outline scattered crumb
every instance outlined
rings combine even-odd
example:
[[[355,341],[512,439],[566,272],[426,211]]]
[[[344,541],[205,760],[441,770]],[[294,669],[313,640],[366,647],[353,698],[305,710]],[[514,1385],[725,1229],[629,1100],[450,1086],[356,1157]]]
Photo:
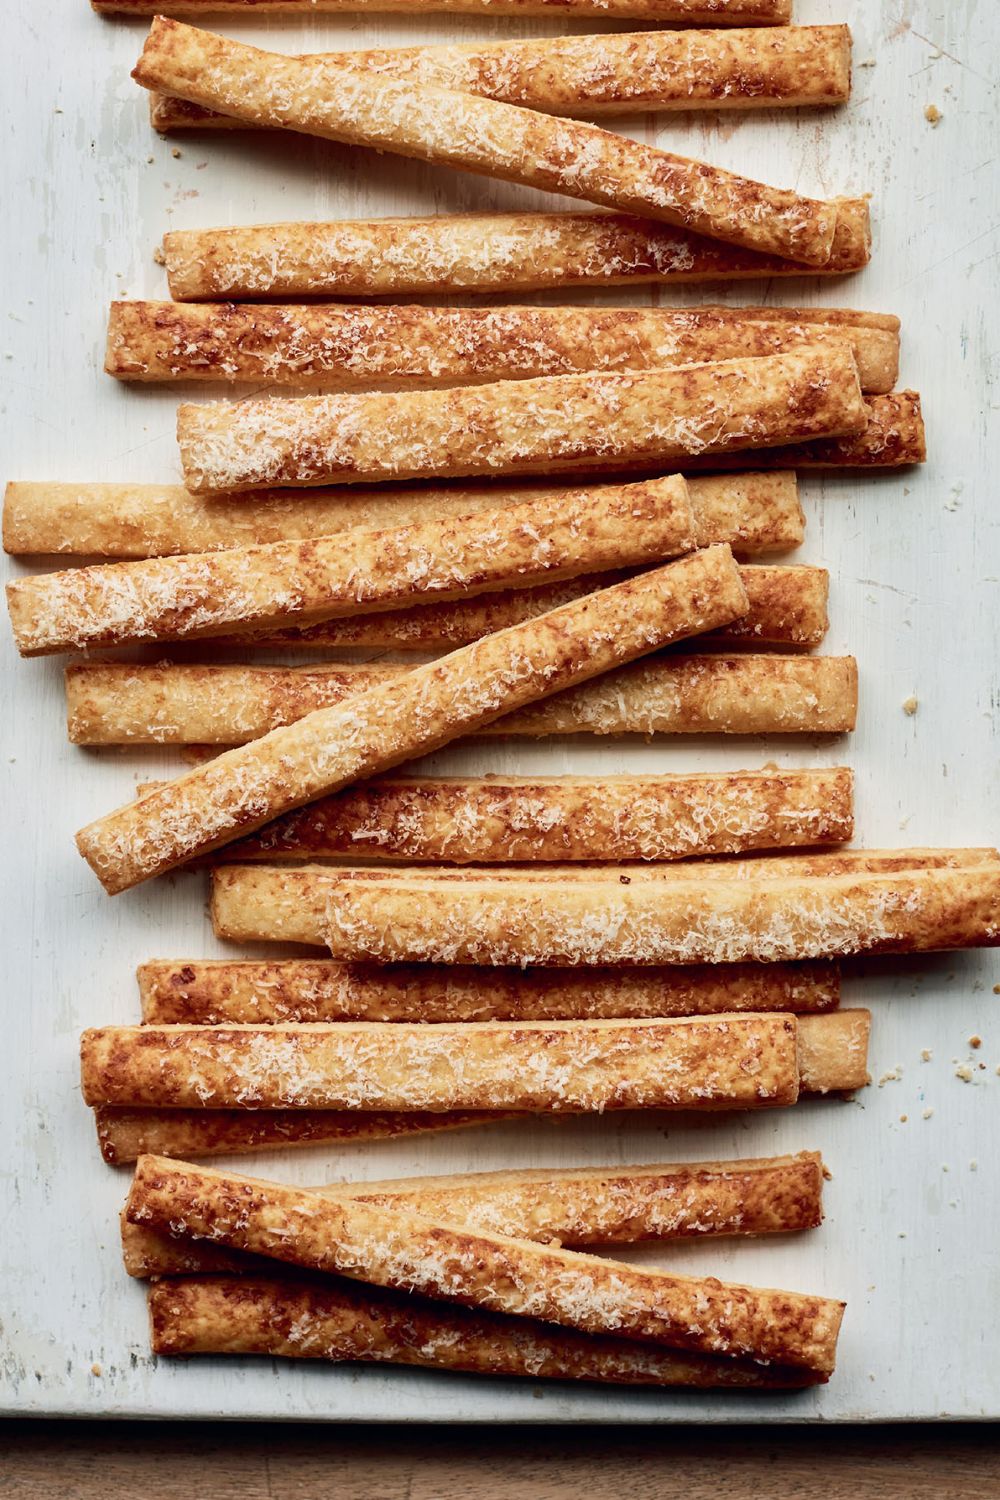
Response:
[[[955,1070],[955,1076],[963,1082],[968,1083],[972,1081],[974,1074],[974,1070],[970,1064],[962,1064]]]
[[[98,1363],[94,1362],[91,1367],[91,1373],[96,1377],[100,1377],[102,1374],[102,1366]]]
[[[908,1123],[908,1115],[904,1113],[900,1115],[899,1119],[900,1123]]]
[[[942,113],[935,104],[928,104],[924,110],[924,118],[932,127],[936,127],[942,119]]]
[[[978,1171],[978,1163],[977,1159],[971,1159],[969,1165],[969,1170],[973,1172]]]
[[[147,164],[153,165],[155,161],[154,156],[147,156]]]
[[[908,716],[914,716],[918,710],[919,702],[915,696],[910,696],[903,702],[902,707],[904,713]]]
[[[63,110],[57,106],[53,111],[53,113],[59,115],[63,114]]]
[[[165,265],[165,256],[162,245],[156,247],[153,253],[153,259],[154,263],[161,266]]]
[[[932,1050],[929,1048],[924,1048],[921,1052],[921,1060],[926,1063],[932,1059]]]
[[[182,155],[180,148],[174,147],[171,152],[172,157],[175,159],[180,159]]]
[[[899,1238],[902,1239],[907,1237],[905,1232],[899,1232],[898,1235]]]
[[[950,1170],[947,1164],[942,1164],[942,1171],[947,1173]]]
[[[899,1081],[902,1073],[902,1066],[897,1064],[895,1068],[884,1073],[878,1080],[878,1087],[882,1087],[888,1082]]]
[[[922,1117],[924,1120],[928,1120],[932,1117],[934,1112],[932,1108],[926,1108],[923,1112]]]
[[[999,995],[1000,995],[1000,984],[995,984],[993,987],[993,993]]]
[[[982,1039],[977,1033],[968,1038],[968,1044],[972,1049],[977,1050],[982,1046]]]

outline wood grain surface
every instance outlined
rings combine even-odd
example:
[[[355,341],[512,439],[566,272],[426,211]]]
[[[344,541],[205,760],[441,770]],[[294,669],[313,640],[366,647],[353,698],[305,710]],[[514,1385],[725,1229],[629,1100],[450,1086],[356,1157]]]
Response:
[[[680,1428],[669,1433],[637,1427],[624,1436],[554,1428],[544,1431],[462,1428],[451,1431],[269,1427],[206,1423],[195,1427],[46,1421],[0,1424],[0,1496],[8,1500],[88,1500],[124,1494],[150,1500],[188,1500],[196,1493],[218,1500],[470,1500],[575,1500],[584,1492],[590,1500],[667,1500],[674,1495],[689,1500],[813,1500],[820,1490],[824,1500],[955,1500],[994,1500],[1000,1489],[1000,1428],[994,1424],[828,1431],[778,1427],[766,1432]]]

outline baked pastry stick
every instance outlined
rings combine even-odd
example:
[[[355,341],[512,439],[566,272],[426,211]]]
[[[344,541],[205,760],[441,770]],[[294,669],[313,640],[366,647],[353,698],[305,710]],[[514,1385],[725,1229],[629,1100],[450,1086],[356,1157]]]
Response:
[[[847,841],[853,836],[853,774],[846,767],[821,770],[753,771],[657,776],[409,779],[377,780],[319,800],[226,847],[225,859],[238,861],[325,858],[392,860],[461,865],[543,861],[667,860]]]
[[[376,75],[481,95],[548,113],[585,117],[628,114],[652,110],[735,109],[832,105],[846,101],[851,88],[851,35],[847,25],[688,31],[664,30],[621,34],[554,37],[540,40],[349,51],[324,57]],[[161,132],[189,128],[248,128],[247,122],[155,92],[150,97],[150,123]]]
[[[7,484],[3,510],[3,548],[12,555],[53,554],[137,558],[207,551],[329,535],[358,527],[388,528],[506,508],[558,496],[564,487],[522,482],[363,490],[357,488],[254,492],[253,496],[203,497],[171,485],[25,482]],[[804,539],[804,520],[793,471],[696,476],[687,482],[699,545],[727,541],[742,557],[794,548]],[[597,500],[605,486],[594,485],[587,490]]]
[[[772,355],[840,339],[849,344],[856,361],[863,392],[884,393],[895,388],[899,363],[899,320],[895,316],[842,309],[707,306],[687,308],[502,307],[497,308],[118,301],[111,303],[104,370],[122,381],[167,382],[179,380],[263,382],[344,392],[379,387],[418,389],[562,375],[591,370],[634,371]]]
[[[296,58],[268,52],[157,15],[132,76],[144,87],[250,121],[450,166],[646,216],[749,248],[820,266],[830,260],[837,217],[836,205],[782,190],[639,143],[578,120],[569,120],[462,92],[367,74],[365,70],[315,56]]]
[[[907,870],[890,874],[790,875],[783,878],[634,880],[627,886],[606,882],[486,879],[469,882],[406,879],[334,880],[329,885],[327,941],[332,957],[343,960],[561,965],[770,962],[871,953],[905,953],[1000,944],[1000,867],[985,865],[971,868]]]
[[[435,1112],[373,1112],[324,1110],[258,1111],[195,1108],[191,1109],[123,1108],[98,1106],[94,1112],[99,1147],[105,1162],[114,1165],[127,1164],[148,1153],[183,1158],[267,1152],[321,1145],[341,1147],[501,1122],[516,1115],[473,1111]]]
[[[229,1354],[397,1364],[483,1375],[586,1381],[628,1386],[782,1390],[806,1387],[820,1378],[801,1368],[680,1352],[609,1335],[584,1334],[521,1317],[509,1317],[356,1284],[294,1278],[284,1277],[189,1277],[150,1286],[151,1347],[157,1355]]]
[[[7,602],[18,650],[26,657],[86,647],[210,637],[244,626],[282,626],[432,601],[462,600],[507,585],[530,587],[610,565],[659,562],[698,547],[685,481],[676,476],[657,481],[603,488],[599,493],[573,490],[511,508],[452,519],[432,519],[394,530],[355,529],[335,536],[133,562],[108,563],[18,579],[7,586]]]
[[[538,698],[578,683],[674,640],[718,626],[746,610],[746,596],[728,545],[710,548],[475,643],[271,733],[258,742],[235,749],[89,825],[76,836],[79,849],[109,892],[114,893],[216,848],[311,800],[428,752]]]
[[[729,1357],[763,1359],[800,1366],[822,1377],[831,1373],[844,1304],[823,1298],[689,1278],[489,1233],[440,1224],[417,1215],[322,1197],[316,1193],[146,1156],[139,1161],[126,1208],[128,1220],[266,1255],[297,1265],[500,1312],[537,1318],[590,1333],[608,1332],[664,1346]]]
[[[684,465],[692,457],[862,432],[868,420],[853,356],[846,343],[807,347],[784,354],[628,374],[590,373],[430,391],[332,395],[179,406],[177,432],[185,484],[195,492],[221,492],[281,485],[299,486],[484,475],[551,474],[600,467]]]
[[[754,1108],[793,1105],[801,1092],[849,1091],[865,1085],[869,1012],[840,1010],[818,1016],[745,1012],[675,1018],[549,1022],[374,1023],[354,1022],[216,1027],[186,1025],[88,1029],[81,1037],[81,1081],[84,1101],[92,1106],[231,1109],[598,1112],[611,1110]]]
[[[536,1242],[578,1246],[726,1235],[742,1236],[805,1231],[822,1223],[823,1164],[819,1152],[802,1152],[796,1156],[644,1166],[519,1170],[335,1184],[312,1189],[324,1197],[361,1201]],[[129,1222],[123,1213],[121,1225],[125,1272],[135,1277],[253,1271],[256,1262],[238,1252],[179,1238]]]
[[[274,961],[209,960],[185,962],[149,961],[137,970],[143,1022],[153,1024],[304,1023],[358,1020],[389,1022],[638,1018],[745,1010],[805,1013],[837,1009],[841,981],[836,965],[830,963],[708,966],[654,970],[507,970],[418,965],[341,965],[327,959]]]
[[[821,267],[805,266],[780,257],[744,249],[648,219],[606,212],[475,214],[391,219],[297,222],[175,231],[164,235],[161,253],[172,297],[181,301],[312,296],[374,297],[387,295],[515,292],[592,285],[683,284],[851,274],[870,260],[871,238],[868,200],[836,199],[837,219],[830,259]]]
[[[420,651],[447,650],[550,610],[595,590],[621,581],[627,574],[619,571],[575,578],[514,591],[506,590],[449,602],[362,614],[303,627],[242,629],[237,635],[216,637],[216,644],[239,647],[334,649],[364,646]],[[829,575],[825,569],[803,566],[758,565],[740,568],[748,599],[748,611],[730,624],[699,638],[699,648],[717,649],[731,644],[808,649],[820,645],[828,629]]]
[[[331,12],[374,13],[455,11],[460,12],[549,16],[588,15],[603,19],[639,19],[672,23],[682,26],[765,26],[786,24],[791,18],[792,0],[419,0],[419,5],[410,0],[165,0],[90,0],[98,13],[140,16],[168,13],[180,16],[208,12],[247,16],[263,14],[293,15]]]
[[[840,734],[854,729],[857,712],[857,667],[853,658],[738,654],[681,656],[665,653],[631,667],[606,672],[600,679],[494,721],[482,729],[483,736],[542,738],[557,735],[688,734]],[[242,745],[323,708],[349,704],[364,693],[400,683],[411,668],[389,663],[306,668],[170,664],[80,663],[66,667],[67,725],[70,742],[91,745],[125,744]]]
[[[923,463],[927,458],[926,440],[920,397],[917,392],[906,390],[868,397],[865,403],[867,424],[861,433],[851,436],[813,441],[760,451],[753,456],[755,464],[764,466],[774,461],[779,467],[793,467],[798,469],[887,468]],[[721,453],[710,457],[692,456],[681,466],[686,470],[705,466],[724,470],[733,460],[730,454]]]

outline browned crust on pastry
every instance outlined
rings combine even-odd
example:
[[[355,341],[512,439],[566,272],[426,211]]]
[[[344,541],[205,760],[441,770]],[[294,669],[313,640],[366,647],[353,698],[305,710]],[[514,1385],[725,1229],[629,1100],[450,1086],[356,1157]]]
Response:
[[[844,1304],[821,1298],[677,1276],[480,1231],[475,1233],[355,1202],[333,1201],[305,1191],[146,1156],[138,1164],[127,1207],[129,1221],[216,1241],[302,1266],[506,1313],[534,1317],[586,1332],[604,1332],[705,1354],[774,1360],[830,1375]]]
[[[149,961],[137,970],[143,1021],[156,1024],[303,1023],[346,1020],[433,1022],[480,1020],[557,1020],[680,1015],[742,1010],[808,1012],[835,1009],[839,1003],[840,973],[833,964],[708,966],[657,970],[513,970],[448,967],[340,965],[326,959],[273,961],[201,960],[187,962]]]
[[[331,650],[360,646],[377,646],[400,650],[448,650],[545,612],[593,591],[621,581],[626,574],[618,572],[587,575],[553,584],[479,595],[473,598],[354,616],[309,626],[284,629],[256,628],[219,638],[218,644],[275,648],[290,647]],[[824,568],[759,564],[740,569],[749,604],[748,612],[726,626],[700,637],[697,644],[714,650],[722,644],[806,649],[820,645],[828,628],[829,573]]]
[[[472,1112],[372,1112],[324,1110],[258,1111],[195,1108],[191,1109],[123,1108],[108,1106],[95,1109],[95,1125],[103,1159],[114,1166],[128,1163],[147,1153],[181,1158],[266,1152],[320,1145],[347,1145],[467,1127],[509,1118],[503,1114]]]
[[[696,527],[683,478],[675,475],[658,481],[565,492],[510,508],[451,519],[432,519],[394,530],[356,529],[333,536],[131,562],[105,563],[14,580],[7,587],[7,602],[18,650],[27,657],[79,648],[214,637],[234,629],[275,627],[434,602],[463,601],[499,587],[530,588],[602,567],[660,562],[697,547]]]
[[[12,482],[6,486],[3,514],[3,549],[14,555],[59,554],[137,559],[309,539],[362,527],[375,530],[508,508],[558,495],[563,487],[522,483],[400,488],[277,491],[225,498],[194,496],[180,485]],[[742,557],[797,547],[804,537],[804,521],[794,473],[777,471],[696,476],[687,483],[700,546],[727,541]],[[588,493],[597,500],[606,486],[587,486]]]
[[[95,12],[133,17],[162,14],[181,16],[220,13],[246,17],[264,14],[289,15],[334,12],[364,13],[404,13],[446,11],[547,16],[577,14],[606,18],[657,20],[691,26],[766,26],[787,24],[791,17],[791,0],[421,0],[418,6],[411,0],[90,0]]]
[[[506,1317],[369,1287],[294,1277],[211,1277],[159,1283],[149,1293],[152,1350],[158,1355],[231,1354],[397,1364],[483,1375],[589,1381],[620,1385],[733,1389],[792,1389],[816,1382],[808,1371],[764,1363],[677,1352],[606,1335],[583,1334],[522,1318]]]
[[[314,56],[304,59],[263,51],[184,24],[155,17],[133,76],[139,84],[249,121],[441,163],[662,220],[742,246],[821,266],[831,257],[838,207],[650,147],[577,120],[568,120],[465,93],[366,74],[365,70]]]
[[[204,405],[180,405],[177,430],[185,484],[195,492],[220,493],[278,485],[299,486],[485,475],[556,474],[597,467],[684,465],[690,459],[861,432],[868,421],[853,356],[847,344],[807,346],[785,354],[629,374],[587,373],[442,390],[260,399]]]
[[[678,638],[716,627],[746,611],[746,596],[728,546],[707,549],[522,625],[486,638],[335,707],[323,710],[248,745],[229,752],[88,826],[76,836],[79,849],[111,894],[224,844],[305,803],[443,745],[535,699],[583,681]]]
[[[164,236],[163,253],[171,295],[178,300],[320,296],[374,296],[446,293],[507,293],[588,285],[689,284],[851,274],[868,263],[872,249],[868,199],[836,199],[837,223],[830,260],[822,267],[809,267],[644,219],[613,213],[547,213],[446,215],[422,218],[267,224],[248,227],[176,231]]]
[[[757,1108],[789,1105],[799,1097],[797,1018],[789,1014],[725,1013],[718,1015],[651,1020],[526,1023],[473,1022],[417,1025],[343,1022],[308,1026],[172,1027],[109,1027],[84,1031],[81,1041],[81,1078],[84,1101],[93,1106],[235,1109],[489,1110],[573,1113],[625,1109]],[[840,1026],[841,1011],[801,1020]]]
[[[870,397],[865,404],[867,424],[862,432],[852,436],[764,450],[755,455],[755,464],[766,465],[772,461],[780,466],[800,469],[879,468],[901,467],[925,462],[927,457],[926,437],[919,394],[911,389]],[[708,468],[724,468],[731,460],[726,455],[708,462]],[[698,467],[703,460],[691,459],[684,467]]]
[[[732,772],[646,777],[457,778],[441,780],[417,778],[376,781],[315,802],[225,849],[226,860],[270,860],[345,857],[463,865],[542,861],[662,860],[841,842],[853,837],[853,775],[846,767],[823,770]]]
[[[545,38],[541,40],[362,50],[330,57],[378,75],[477,94],[553,114],[567,114],[576,118],[654,110],[729,109],[833,105],[849,98],[851,81],[851,35],[843,25],[687,31],[658,31]],[[150,122],[156,130],[252,128],[248,123],[170,96],[153,93],[150,97]]]
[[[558,695],[537,707],[521,709],[483,730],[484,735],[541,738],[551,735],[824,733],[841,733],[854,728],[857,710],[857,670],[854,658],[762,655],[663,655],[606,674],[596,681]],[[402,677],[409,668],[392,664],[297,668],[170,664],[76,663],[65,670],[69,740],[90,745],[136,743],[227,745],[245,743],[311,713]]]
[[[526,307],[479,308],[118,301],[111,304],[104,370],[124,381],[167,382],[182,380],[253,382],[337,391],[430,388],[565,375],[583,370],[638,371],[779,354],[804,346],[823,347],[840,340],[851,346],[864,392],[891,392],[899,372],[899,319],[890,316],[844,309],[750,307],[652,308]]]
[[[623,1243],[709,1236],[801,1232],[822,1222],[823,1163],[818,1152],[803,1152],[795,1156],[646,1166],[505,1171],[358,1183],[334,1183],[314,1189],[324,1196],[355,1199],[389,1208],[396,1206],[427,1217],[544,1243],[575,1245]],[[238,1252],[176,1238],[138,1224],[130,1224],[123,1214],[121,1223],[124,1269],[135,1277],[252,1270],[254,1263]]]
[[[685,866],[654,867],[675,871],[674,875],[614,885],[609,881],[485,878],[471,881],[398,878],[381,872],[377,879],[332,879],[329,885],[327,941],[332,957],[343,960],[563,965],[783,961],[873,953],[907,953],[1000,944],[1000,867],[988,864],[976,867],[906,869],[898,872],[703,880],[686,875]]]

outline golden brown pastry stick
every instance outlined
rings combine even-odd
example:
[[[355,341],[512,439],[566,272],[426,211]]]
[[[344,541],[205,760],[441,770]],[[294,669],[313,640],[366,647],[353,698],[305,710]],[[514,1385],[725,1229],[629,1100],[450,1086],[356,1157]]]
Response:
[[[485,879],[465,882],[380,876],[378,880],[333,879],[329,884],[327,941],[332,957],[344,960],[564,965],[784,961],[865,953],[904,953],[1000,944],[1000,867],[986,865],[974,868],[905,870],[901,872],[732,879],[682,878],[632,881],[627,885],[577,880]]]
[[[569,120],[462,92],[369,74],[362,68],[316,56],[293,58],[245,45],[203,30],[156,16],[132,76],[143,86],[250,121],[455,167],[665,221],[734,244],[822,267],[831,257],[838,207],[647,146],[578,120]]]
[[[5,489],[3,516],[3,549],[16,556],[42,553],[135,558],[208,551],[329,535],[358,527],[387,528],[505,508],[559,495],[565,486],[523,483],[401,488],[268,491],[228,498],[195,496],[181,486],[10,482]],[[743,556],[794,548],[804,539],[804,522],[794,472],[776,472],[694,476],[687,484],[700,545],[725,541]],[[606,486],[587,487],[596,500]]]
[[[742,109],[838,104],[849,98],[851,82],[851,37],[847,25],[688,31],[659,31],[545,38],[541,40],[347,51],[327,58],[381,76],[471,93],[538,110],[578,118],[606,114],[621,115],[651,110]],[[161,132],[192,128],[254,128],[246,122],[167,95],[150,95],[150,122]]]
[[[168,13],[175,16],[221,13],[247,17],[262,14],[293,15],[333,12],[366,13],[426,13],[440,11],[548,16],[587,15],[603,20],[631,18],[672,23],[682,26],[768,26],[785,24],[791,19],[792,0],[417,0],[335,0],[90,0],[94,9],[100,13],[137,17]]]
[[[551,735],[831,733],[853,730],[857,711],[857,670],[854,658],[762,655],[663,655],[631,667],[609,672],[596,681],[510,715],[482,730],[483,735],[542,738]],[[68,735],[73,744],[122,744],[229,745],[245,743],[325,707],[349,702],[354,696],[400,680],[411,668],[394,664],[296,668],[161,664],[79,663],[66,668]]]
[[[139,1161],[126,1210],[130,1221],[218,1242],[306,1267],[506,1313],[534,1317],[594,1334],[612,1330],[619,1336],[726,1357],[765,1359],[801,1366],[825,1377],[832,1371],[843,1304],[822,1298],[683,1277],[480,1231],[474,1232],[356,1202],[333,1201],[311,1192],[146,1156]]]
[[[747,609],[746,595],[728,545],[708,549],[463,648],[398,678],[225,754],[89,825],[77,835],[78,847],[109,892],[119,891],[218,847],[307,802],[430,751],[536,699],[590,678],[676,639],[719,626]]]
[[[527,1020],[638,1018],[745,1010],[819,1012],[838,1008],[840,993],[840,973],[834,963],[708,966],[655,970],[512,970],[425,966],[341,965],[327,959],[272,961],[198,960],[188,962],[153,960],[139,966],[137,973],[143,1022],[158,1024],[204,1024],[337,1021],[342,1020],[398,1021]]]
[[[126,1164],[147,1153],[183,1158],[267,1152],[320,1145],[340,1147],[493,1123],[515,1117],[504,1113],[460,1112],[374,1112],[322,1110],[265,1111],[192,1109],[116,1108],[99,1106],[94,1112],[99,1145],[105,1161],[113,1165]]]
[[[434,391],[254,399],[238,402],[179,406],[177,432],[185,484],[194,492],[223,492],[280,485],[299,486],[492,474],[566,473],[590,466],[657,466],[676,461],[681,468],[689,458],[860,432],[868,422],[853,355],[846,344],[826,347],[807,346],[785,354],[629,374],[588,373]]]
[[[164,236],[162,251],[171,296],[178,300],[320,296],[370,297],[387,295],[514,292],[588,285],[688,284],[850,274],[870,260],[871,238],[868,199],[839,199],[832,254],[822,268],[802,265],[636,217],[600,212],[443,215],[421,218],[266,224],[255,226],[175,231]]]
[[[483,1375],[588,1381],[619,1385],[713,1389],[793,1389],[814,1383],[819,1378],[800,1368],[672,1351],[626,1339],[581,1333],[523,1318],[491,1314],[370,1287],[292,1277],[193,1277],[152,1286],[149,1293],[152,1350],[158,1355],[231,1354],[397,1364]]]
[[[819,1152],[803,1152],[794,1156],[645,1166],[518,1170],[368,1182],[334,1183],[312,1189],[324,1197],[358,1200],[535,1242],[577,1246],[725,1235],[751,1235],[800,1232],[822,1223],[823,1164]],[[252,1271],[258,1262],[238,1252],[175,1237],[129,1222],[123,1213],[121,1225],[125,1272],[135,1277]]]
[[[7,604],[20,654],[32,656],[78,648],[210,637],[243,627],[275,627],[436,601],[463,600],[502,586],[531,587],[610,565],[659,562],[697,547],[696,529],[683,478],[676,476],[649,483],[602,488],[600,493],[568,489],[560,495],[511,508],[452,519],[432,519],[395,530],[356,529],[330,537],[132,562],[108,563],[18,579],[7,585]]]
[[[562,375],[591,370],[636,371],[765,356],[842,340],[849,344],[856,361],[863,392],[886,393],[896,385],[899,363],[899,320],[894,316],[842,309],[751,307],[644,308],[540,307],[463,308],[121,301],[111,303],[104,370],[125,382],[239,381],[347,391],[377,388],[420,389]]]
[[[288,629],[256,628],[217,638],[216,644],[278,648],[291,647],[330,650],[361,646],[377,646],[400,650],[447,650],[559,606],[592,591],[622,581],[625,572],[582,576],[551,584],[442,603],[367,614]],[[820,645],[828,628],[829,575],[824,568],[758,565],[740,569],[749,604],[747,612],[732,623],[698,638],[699,649],[731,644],[807,649]]]
[[[806,657],[802,655],[663,655],[561,694],[535,708],[525,708],[482,730],[485,736],[609,735],[667,733],[842,733],[854,728],[858,707],[858,668],[853,657]],[[84,661],[66,667],[67,732],[73,744],[165,744],[222,745],[243,744],[310,713],[403,678],[409,667],[386,663],[319,667],[219,666]]]
[[[842,842],[853,837],[853,775],[846,767],[823,770],[756,771],[654,776],[408,779],[378,780],[320,800],[227,847],[226,860],[272,860],[338,857],[463,865],[542,861],[663,860]]]
[[[81,1038],[81,1076],[84,1101],[93,1106],[232,1109],[578,1112],[630,1109],[695,1109],[775,1107],[795,1103],[800,1089],[821,1092],[852,1090],[866,1083],[868,1011],[837,1011],[815,1016],[749,1012],[628,1021],[405,1023],[315,1023],[310,1025],[118,1027],[86,1030]]]

